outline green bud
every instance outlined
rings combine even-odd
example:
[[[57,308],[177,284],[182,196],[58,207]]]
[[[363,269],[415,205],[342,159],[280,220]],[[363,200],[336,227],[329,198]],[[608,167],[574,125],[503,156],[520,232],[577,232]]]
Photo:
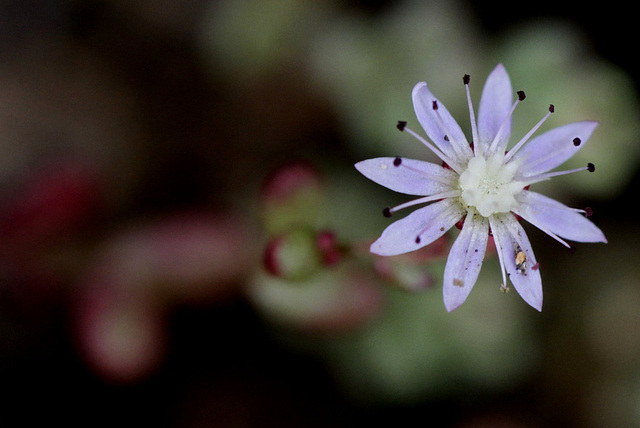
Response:
[[[308,228],[297,228],[279,235],[269,241],[266,248],[264,256],[264,265],[266,270],[273,275],[286,279],[293,280],[301,280],[310,276],[322,266],[323,262],[323,256],[317,244],[316,232]]]

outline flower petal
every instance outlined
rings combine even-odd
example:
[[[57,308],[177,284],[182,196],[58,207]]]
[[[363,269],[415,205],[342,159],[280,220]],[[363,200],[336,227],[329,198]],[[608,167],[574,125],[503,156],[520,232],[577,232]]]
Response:
[[[503,65],[499,63],[488,77],[482,92],[478,113],[478,121],[477,125],[479,138],[479,143],[482,147],[482,153],[485,153],[491,144],[509,113],[513,104],[513,91],[510,79]],[[504,151],[509,140],[511,129],[511,118],[506,123],[499,142],[498,151]]]
[[[528,142],[527,144],[513,156],[513,160],[525,159],[518,171],[519,179],[533,176],[547,172],[562,164],[570,158],[582,148],[584,144],[590,137],[598,124],[596,121],[581,121],[558,127],[544,133]]]
[[[464,215],[464,211],[456,199],[446,199],[416,210],[405,217],[393,223],[384,230],[382,234],[369,248],[372,253],[384,256],[398,255],[419,249],[431,243],[443,235]],[[419,236],[419,242],[415,239]]]
[[[489,220],[499,257],[505,268],[513,285],[520,295],[527,303],[538,311],[542,310],[543,299],[541,278],[535,257],[526,233],[512,213],[492,215]],[[520,252],[524,252],[524,262],[518,265],[516,263]]]
[[[543,230],[547,230],[563,238],[578,242],[602,242],[606,244],[607,240],[602,231],[582,214],[553,199],[547,197],[541,194],[530,191],[523,191],[516,198],[520,205],[518,208],[513,211],[533,225]]]
[[[443,294],[445,307],[450,312],[460,306],[466,300],[478,277],[483,261],[487,245],[488,235],[488,221],[486,217],[468,214],[461,232],[451,248],[444,272]]]
[[[362,161],[355,164],[355,168],[366,177],[378,184],[397,192],[412,195],[427,196],[452,189],[457,176],[454,172],[439,165],[423,161],[402,158],[400,166],[395,166],[394,161],[399,158],[381,157]]]
[[[461,163],[468,160],[473,154],[464,134],[457,122],[442,103],[429,91],[425,82],[420,82],[413,88],[412,97],[415,111],[419,122],[429,137],[440,150],[451,159],[460,159]],[[433,107],[434,100],[438,106],[437,114]],[[458,152],[464,155],[459,157]]]

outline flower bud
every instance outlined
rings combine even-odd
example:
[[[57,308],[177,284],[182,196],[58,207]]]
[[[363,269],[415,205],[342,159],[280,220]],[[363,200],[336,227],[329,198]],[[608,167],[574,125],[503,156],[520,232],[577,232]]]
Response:
[[[334,234],[329,231],[323,231],[317,232],[307,227],[300,227],[278,235],[268,242],[264,255],[264,268],[273,275],[286,279],[299,281],[305,279],[323,267],[333,265],[340,261],[342,256]]]
[[[260,194],[262,219],[266,230],[270,233],[282,233],[288,231],[293,224],[315,224],[323,202],[323,195],[324,187],[320,173],[312,165],[302,162],[296,162],[279,167],[273,171],[264,182]]]
[[[323,264],[329,266],[336,264],[342,259],[342,251],[337,242],[336,235],[331,231],[327,230],[323,230],[317,233],[316,242],[321,253]]]

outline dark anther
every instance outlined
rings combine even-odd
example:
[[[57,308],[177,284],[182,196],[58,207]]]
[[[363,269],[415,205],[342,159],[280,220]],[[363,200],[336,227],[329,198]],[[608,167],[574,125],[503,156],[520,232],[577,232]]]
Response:
[[[587,207],[584,209],[585,213],[585,217],[589,217],[593,215],[593,211],[592,208],[588,207]]]
[[[444,135],[444,140],[448,142],[450,141],[448,136],[446,135]]]
[[[577,137],[573,139],[573,143],[576,147],[580,145],[581,143],[581,139]]]
[[[588,163],[587,166],[587,170],[590,172],[594,172],[595,170],[595,165],[592,163]]]
[[[398,121],[397,126],[397,127],[400,131],[404,131],[405,128],[407,123],[406,121]]]
[[[465,74],[463,78],[463,81],[465,85],[468,85],[470,81],[470,75],[466,74]]]
[[[396,167],[400,166],[402,162],[402,159],[400,157],[396,157],[393,162],[393,165]]]
[[[577,249],[574,245],[570,245],[569,250],[568,250],[570,254],[576,254],[574,253],[578,250]]]
[[[385,218],[386,217],[388,218],[391,217],[391,213],[390,208],[386,207],[388,208],[384,208],[382,212]]]
[[[433,110],[438,110],[438,104],[436,100],[435,99],[432,103],[432,106]]]
[[[523,101],[526,97],[526,95],[524,91],[517,91],[517,93],[519,101]]]
[[[552,104],[550,104],[549,107],[549,111],[550,113],[554,113],[555,109],[555,106]]]
[[[422,241],[421,240],[420,236],[417,236],[415,240],[415,243],[418,244]]]

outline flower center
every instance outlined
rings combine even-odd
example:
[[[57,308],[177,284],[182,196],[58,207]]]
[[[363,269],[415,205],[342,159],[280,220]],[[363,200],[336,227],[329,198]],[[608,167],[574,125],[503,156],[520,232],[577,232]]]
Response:
[[[466,170],[459,176],[459,185],[462,192],[462,199],[467,206],[474,206],[482,216],[487,217],[496,213],[508,212],[515,208],[517,204],[515,197],[527,184],[513,179],[519,165],[517,161],[504,164],[504,154],[496,153],[487,158],[481,156],[477,156],[470,159]]]

